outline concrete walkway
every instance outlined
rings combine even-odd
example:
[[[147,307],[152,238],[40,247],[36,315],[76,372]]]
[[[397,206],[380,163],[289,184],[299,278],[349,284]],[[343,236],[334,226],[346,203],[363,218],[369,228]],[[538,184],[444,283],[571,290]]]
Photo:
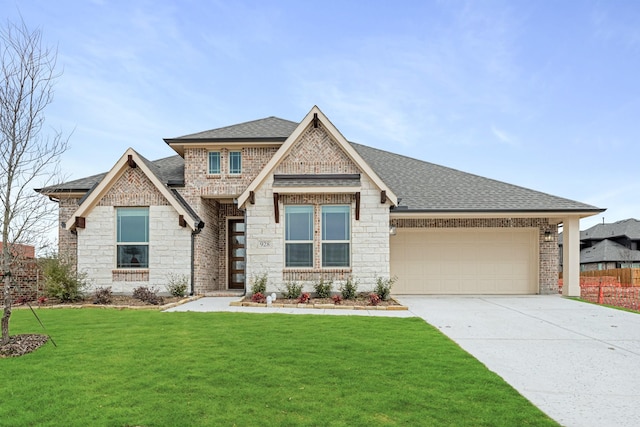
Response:
[[[564,426],[640,426],[640,315],[571,300],[554,296],[493,297],[403,297],[399,300],[409,307],[411,311],[436,327],[489,368],[498,374],[539,408]]]
[[[398,298],[410,311],[342,310],[324,310],[289,308],[262,308],[230,307],[229,302],[239,299],[226,297],[202,298],[166,311],[210,311],[403,317],[419,316],[437,328],[510,384],[539,408],[563,425],[581,427],[640,426],[640,315],[579,302],[553,295],[549,296],[443,297],[405,296]]]

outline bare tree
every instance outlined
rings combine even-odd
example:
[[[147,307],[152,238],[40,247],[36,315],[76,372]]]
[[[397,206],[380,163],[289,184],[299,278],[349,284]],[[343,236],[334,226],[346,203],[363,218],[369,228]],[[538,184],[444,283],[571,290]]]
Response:
[[[45,108],[53,101],[53,87],[58,75],[56,71],[57,50],[42,45],[42,32],[38,29],[30,31],[23,21],[18,24],[8,22],[0,31],[0,202],[2,206],[2,255],[0,261],[0,270],[3,276],[4,312],[1,320],[2,338],[0,345],[9,342],[9,325],[12,303],[11,287],[12,283],[12,271],[18,251],[11,248],[18,243],[37,244],[51,227],[55,206],[44,202],[41,196],[34,191],[35,186],[45,187],[52,184],[59,175],[59,162],[61,154],[67,150],[68,142],[60,132],[53,131],[49,133],[42,131],[45,124]]]

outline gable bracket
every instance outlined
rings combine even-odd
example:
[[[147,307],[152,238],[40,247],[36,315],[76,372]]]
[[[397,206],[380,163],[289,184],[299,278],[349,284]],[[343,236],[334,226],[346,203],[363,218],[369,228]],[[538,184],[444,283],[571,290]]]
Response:
[[[387,199],[386,192],[386,190],[382,190],[381,193],[381,204],[382,204],[386,203]]]
[[[276,192],[273,193],[274,209],[275,223],[279,223],[279,193],[274,193]]]
[[[133,161],[133,156],[130,154],[129,153],[127,163],[130,168],[136,168],[137,166],[134,160]]]
[[[319,119],[318,118],[318,114],[316,113],[314,113],[313,120],[313,126],[314,128],[318,128]]]
[[[184,220],[184,215],[179,215],[179,226],[182,227],[186,227],[187,225],[185,218]]]
[[[361,194],[360,192],[356,192],[355,195],[355,219],[358,220],[359,220],[360,216],[360,206]]]
[[[249,196],[249,200],[250,204],[255,204],[255,195],[254,191],[250,191]]]
[[[75,222],[76,229],[77,228],[79,228],[84,229],[86,226],[86,221],[85,217],[76,217]]]

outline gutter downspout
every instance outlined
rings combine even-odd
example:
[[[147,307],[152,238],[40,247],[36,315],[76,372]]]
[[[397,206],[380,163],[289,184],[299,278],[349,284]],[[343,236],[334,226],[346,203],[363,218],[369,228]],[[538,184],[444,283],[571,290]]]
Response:
[[[192,231],[191,238],[191,269],[190,292],[189,296],[193,296],[195,292],[195,279],[194,275],[195,271],[195,236],[201,232],[204,227],[204,222],[200,221],[197,225],[196,229]]]

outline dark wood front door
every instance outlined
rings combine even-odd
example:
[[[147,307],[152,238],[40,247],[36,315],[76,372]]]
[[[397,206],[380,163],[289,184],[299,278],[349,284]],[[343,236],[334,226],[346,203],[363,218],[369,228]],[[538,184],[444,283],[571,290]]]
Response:
[[[229,220],[228,245],[228,289],[244,289],[245,285],[245,227],[244,220]]]

